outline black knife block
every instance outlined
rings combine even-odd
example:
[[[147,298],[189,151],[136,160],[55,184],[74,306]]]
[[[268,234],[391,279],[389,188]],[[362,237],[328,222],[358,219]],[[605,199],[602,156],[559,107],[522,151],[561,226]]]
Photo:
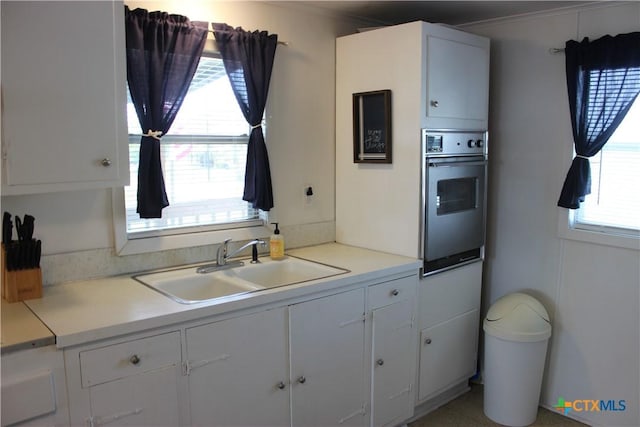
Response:
[[[40,267],[12,271],[8,271],[6,267],[6,250],[4,244],[2,246],[2,298],[9,302],[16,302],[28,299],[42,298],[42,273]]]

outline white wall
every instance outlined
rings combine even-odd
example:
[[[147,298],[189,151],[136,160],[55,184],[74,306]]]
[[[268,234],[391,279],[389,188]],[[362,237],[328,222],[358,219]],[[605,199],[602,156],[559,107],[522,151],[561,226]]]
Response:
[[[566,40],[597,37],[640,30],[640,2],[625,2],[599,7],[566,10],[544,15],[536,15],[468,25],[466,30],[492,38],[490,138],[489,220],[484,302],[485,309],[498,298],[510,292],[524,290],[538,297],[553,316],[553,330],[543,391],[543,404],[551,408],[559,399],[627,400],[627,410],[618,412],[570,412],[570,416],[582,419],[590,424],[612,426],[639,426],[640,422],[638,409],[640,377],[640,252],[632,250],[562,239],[558,237],[558,216],[566,213],[555,205],[571,159],[572,141],[564,68],[564,54],[549,54],[548,48],[563,47]]]
[[[247,30],[263,30],[278,34],[280,40],[288,42],[288,46],[278,45],[268,100],[266,137],[272,174],[275,207],[271,212],[271,220],[280,222],[289,247],[334,240],[334,185],[335,37],[353,32],[362,22],[340,19],[311,10],[301,5],[279,6],[262,2],[233,1],[229,2],[187,0],[183,1],[126,1],[130,8],[138,7],[187,15],[192,20],[227,23],[235,27],[240,26]],[[112,255],[114,244],[110,189],[37,195],[2,197],[2,209],[17,215],[30,214],[36,217],[36,237],[43,241],[43,273],[46,284],[150,267],[164,266],[154,255],[127,260]],[[305,204],[304,185],[313,185],[314,194],[312,204]],[[200,261],[190,253],[180,255],[175,262]],[[211,255],[208,251],[194,256],[204,259]],[[62,271],[70,267],[74,271]]]

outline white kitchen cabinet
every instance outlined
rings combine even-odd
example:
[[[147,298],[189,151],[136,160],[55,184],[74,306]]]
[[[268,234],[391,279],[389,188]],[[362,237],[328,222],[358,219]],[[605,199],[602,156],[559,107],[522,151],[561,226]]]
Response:
[[[452,40],[434,35],[426,35],[426,57],[427,77],[426,108],[427,128],[452,128],[449,123],[453,121],[457,123],[470,122],[480,130],[487,130],[489,75],[489,42],[481,39],[472,44],[467,41]]]
[[[58,2],[2,2],[2,54],[2,195],[38,193],[67,190],[121,186],[127,184],[129,179],[128,145],[126,119],[126,69],[124,31],[124,7],[122,1]]]
[[[476,373],[477,365],[477,355],[479,331],[479,317],[482,275],[482,262],[478,262],[433,275],[422,279],[419,288],[419,309],[418,326],[420,330],[419,340],[418,403],[425,402],[452,387],[465,382]]]
[[[478,326],[479,310],[473,310],[435,326],[422,330],[420,334],[420,357],[419,400],[424,400],[449,387],[472,377],[476,371],[477,356]]]
[[[372,391],[372,425],[376,427],[397,425],[410,418],[413,414],[415,387],[415,337],[414,316],[417,276],[412,276],[369,287],[369,307],[371,311],[372,325],[371,381]]]
[[[0,418],[2,426],[60,426],[69,425],[65,380],[64,363],[62,353],[52,345],[38,348],[21,350],[4,354],[1,359],[2,385],[0,395],[2,399],[2,413]]]
[[[365,426],[368,422],[367,409],[367,400],[365,392],[365,292],[362,288],[293,305],[290,308],[291,386],[292,417],[291,421],[293,426]]]
[[[283,307],[186,329],[187,355],[187,370],[189,386],[191,425],[200,426],[257,426],[261,425],[280,426],[290,425],[290,395],[287,308]]]
[[[124,425],[175,426],[180,425],[179,396],[179,381],[181,374],[181,347],[180,332],[176,331],[122,342],[98,345],[65,351],[65,361],[67,369],[71,421],[71,425]]]
[[[334,425],[351,425],[364,426],[367,420],[365,407],[364,289],[359,289],[292,305],[215,322],[186,329],[187,357],[186,369],[189,385],[191,425],[234,426],[263,425],[283,426]]]

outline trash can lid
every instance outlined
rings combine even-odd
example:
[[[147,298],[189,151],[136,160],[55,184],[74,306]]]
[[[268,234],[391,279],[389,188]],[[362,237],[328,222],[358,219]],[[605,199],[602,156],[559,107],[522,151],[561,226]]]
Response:
[[[549,316],[543,305],[537,300],[531,296],[523,293],[512,293],[499,299],[491,306],[483,323],[483,330],[490,335],[509,341],[530,342],[541,341],[549,338],[551,334],[551,326]]]

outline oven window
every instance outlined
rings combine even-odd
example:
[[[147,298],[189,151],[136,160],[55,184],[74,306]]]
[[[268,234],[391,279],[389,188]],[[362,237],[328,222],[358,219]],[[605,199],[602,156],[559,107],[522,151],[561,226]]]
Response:
[[[476,198],[477,190],[477,178],[473,177],[462,178],[443,180],[438,181],[437,186],[437,197],[436,201],[437,215],[439,216],[463,211],[476,209],[477,205]]]

